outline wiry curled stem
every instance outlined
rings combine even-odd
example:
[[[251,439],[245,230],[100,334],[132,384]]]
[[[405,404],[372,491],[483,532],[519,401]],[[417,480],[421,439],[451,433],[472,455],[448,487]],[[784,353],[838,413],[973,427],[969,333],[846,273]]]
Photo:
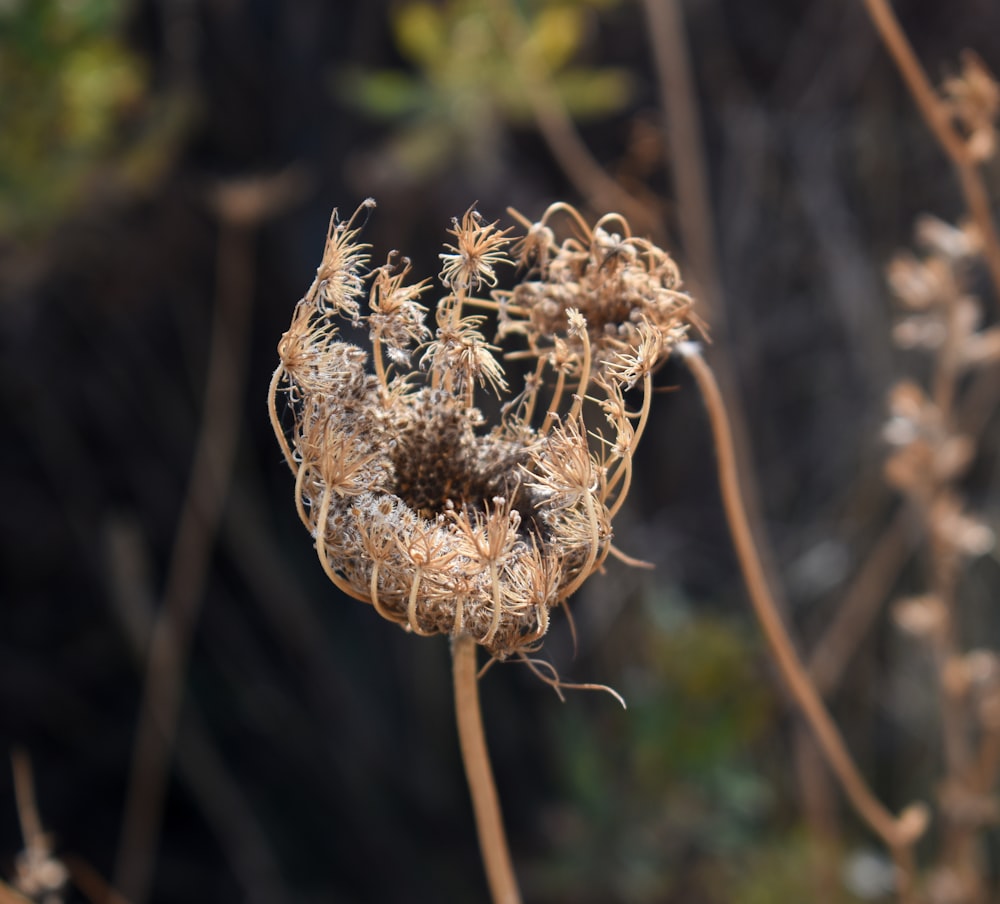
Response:
[[[926,828],[929,813],[922,803],[912,804],[897,818],[877,799],[864,780],[798,655],[774,604],[747,520],[736,465],[735,451],[726,408],[714,375],[694,342],[677,346],[697,382],[708,411],[717,455],[720,487],[727,520],[752,605],[783,678],[817,740],[825,758],[855,810],[890,849],[898,870],[900,899],[905,902],[913,901],[913,846]]]

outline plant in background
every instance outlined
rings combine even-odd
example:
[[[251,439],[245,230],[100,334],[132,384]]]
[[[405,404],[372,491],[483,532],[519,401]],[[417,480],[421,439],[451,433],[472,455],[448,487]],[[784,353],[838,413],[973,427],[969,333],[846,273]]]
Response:
[[[97,163],[105,160],[113,147],[123,118],[133,109],[147,88],[143,62],[127,49],[118,32],[126,6],[125,2],[85,2],[69,4],[46,0],[0,4],[0,37],[3,43],[0,65],[0,164],[3,183],[0,198],[0,234],[43,223],[57,217],[83,193]]]
[[[426,325],[428,282],[411,282],[409,261],[392,252],[385,264],[368,271],[368,247],[358,242],[357,218],[374,203],[368,201],[345,223],[334,215],[316,279],[297,307],[282,341],[269,397],[272,424],[294,478],[299,517],[314,538],[321,565],[335,586],[416,635],[446,634],[452,638],[460,735],[490,881],[496,901],[517,899],[483,740],[476,691],[475,645],[482,645],[494,659],[520,658],[556,687],[564,686],[531,661],[549,626],[551,610],[565,602],[615,549],[610,525],[632,485],[632,459],[650,415],[653,373],[696,323],[676,265],[665,251],[631,234],[623,218],[610,214],[591,227],[568,205],[554,204],[536,224],[514,215],[526,231],[516,238],[471,210],[453,224],[440,275],[443,293],[433,306],[434,332]],[[499,351],[533,362],[521,392],[512,397]],[[475,399],[485,389],[506,400],[496,421],[488,425]],[[342,322],[368,327],[371,353],[340,336]],[[489,344],[482,331],[486,315],[468,311],[489,310],[498,316],[500,347]],[[517,265],[520,278],[512,290],[496,290],[501,265]],[[630,410],[625,397],[638,385],[642,396],[636,411]],[[563,215],[569,235],[558,241],[552,222]],[[292,423],[284,424],[278,396],[286,398]]]
[[[33,235],[46,230],[75,208],[99,187],[145,188],[174,156],[177,144],[190,119],[189,100],[180,96],[150,95],[146,62],[128,47],[124,34],[124,20],[132,5],[126,0],[81,0],[71,3],[54,0],[5,0],[0,6],[0,238]]]
[[[1000,659],[995,651],[983,648],[964,650],[961,639],[960,581],[969,561],[992,550],[994,534],[984,523],[967,512],[957,484],[976,457],[976,437],[960,428],[963,378],[973,369],[985,367],[1000,358],[997,327],[977,330],[983,312],[979,300],[966,288],[968,266],[981,250],[974,229],[961,230],[927,216],[917,223],[917,240],[927,250],[923,258],[907,253],[898,255],[889,268],[890,285],[907,312],[893,332],[899,346],[927,351],[934,357],[929,392],[913,380],[900,380],[891,392],[885,436],[894,449],[886,463],[886,479],[908,499],[926,544],[928,579],[927,592],[898,601],[893,612],[898,626],[924,643],[936,668],[939,691],[944,777],[938,789],[942,839],[927,885],[930,902],[971,902],[985,900],[985,875],[981,833],[1000,819],[1000,810],[992,793],[1000,768]]]
[[[488,0],[449,0],[442,4],[419,1],[399,4],[389,15],[396,47],[414,70],[410,73],[395,69],[346,71],[339,74],[335,85],[342,99],[373,117],[398,123],[398,128],[386,151],[393,168],[419,179],[445,171],[457,161],[468,163],[482,179],[484,169],[493,170],[503,126],[530,126],[536,117],[537,98],[531,84],[540,84],[553,93],[568,115],[576,121],[604,117],[622,111],[631,94],[628,73],[612,67],[583,67],[572,63],[583,47],[594,8],[610,5],[613,0],[589,0],[585,3],[541,0],[524,5]]]

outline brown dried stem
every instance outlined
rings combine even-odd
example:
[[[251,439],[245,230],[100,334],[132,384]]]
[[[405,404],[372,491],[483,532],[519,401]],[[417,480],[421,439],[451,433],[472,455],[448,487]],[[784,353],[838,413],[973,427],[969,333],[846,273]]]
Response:
[[[961,135],[955,129],[944,105],[927,76],[897,19],[888,0],[864,0],[868,13],[884,44],[894,61],[925,121],[956,170],[965,202],[982,242],[982,251],[998,298],[1000,298],[1000,238],[991,215],[989,195],[977,165]]]
[[[868,556],[845,592],[831,620],[808,656],[808,671],[817,688],[823,696],[828,697],[835,692],[853,655],[857,651],[890,594],[902,568],[912,552],[913,542],[908,536],[906,530],[911,513],[904,507],[900,507],[891,521],[869,547]]]
[[[461,753],[472,798],[480,847],[494,904],[520,904],[521,898],[513,868],[503,824],[498,797],[487,750],[477,687],[476,642],[472,635],[462,634],[453,639],[452,648],[455,705]]]
[[[114,883],[135,904],[144,904],[149,895],[169,767],[181,709],[183,679],[210,559],[230,481],[239,431],[239,399],[245,378],[252,293],[253,227],[295,199],[304,187],[302,174],[291,168],[270,178],[234,182],[217,187],[210,199],[221,224],[217,262],[217,297],[213,319],[203,411],[188,485],[181,508],[161,606],[151,637]]]
[[[680,348],[697,382],[708,412],[716,448],[721,494],[734,544],[753,607],[783,678],[815,736],[823,755],[857,813],[888,846],[899,871],[900,901],[913,901],[913,845],[923,830],[926,820],[922,805],[910,806],[900,818],[894,817],[874,795],[864,780],[798,655],[777,610],[760,562],[744,508],[727,412],[715,377],[695,346],[689,343]]]

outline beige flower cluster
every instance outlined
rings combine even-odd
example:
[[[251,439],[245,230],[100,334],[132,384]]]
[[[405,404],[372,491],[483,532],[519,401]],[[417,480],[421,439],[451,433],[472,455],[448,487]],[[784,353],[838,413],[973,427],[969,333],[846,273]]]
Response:
[[[523,221],[527,233],[518,239],[472,210],[453,223],[439,278],[444,291],[434,307],[434,332],[427,326],[429,281],[409,282],[409,261],[393,252],[382,266],[369,269],[369,247],[359,242],[358,218],[374,204],[369,200],[345,223],[334,214],[316,280],[296,307],[290,327],[279,342],[280,363],[272,380],[269,401],[272,423],[295,481],[295,501],[301,519],[312,534],[321,565],[336,586],[415,634],[469,634],[498,659],[536,647],[548,628],[550,609],[565,601],[614,551],[611,522],[631,486],[632,457],[649,415],[652,374],[695,322],[674,261],[655,245],[630,235],[627,223],[613,215],[591,228],[567,205],[553,205],[539,223]],[[522,392],[511,398],[504,361],[531,358]],[[495,424],[487,424],[474,398],[486,388],[505,400]],[[369,330],[369,352],[340,335],[345,322]],[[496,289],[504,264],[520,279],[513,289]],[[502,348],[488,342],[482,329],[494,315]],[[624,397],[639,384],[642,397],[633,412]],[[552,223],[560,219],[569,236],[559,239]]]

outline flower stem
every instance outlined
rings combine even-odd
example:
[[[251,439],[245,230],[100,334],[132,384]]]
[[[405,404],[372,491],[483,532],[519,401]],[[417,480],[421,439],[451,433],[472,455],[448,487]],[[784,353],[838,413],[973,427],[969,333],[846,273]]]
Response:
[[[720,486],[727,519],[751,602],[777,665],[795,701],[810,727],[827,762],[857,813],[889,847],[899,872],[900,901],[912,901],[912,848],[925,826],[926,817],[922,805],[911,805],[901,818],[894,817],[874,795],[864,780],[798,655],[777,611],[759,559],[744,507],[735,461],[735,453],[726,408],[713,373],[692,343],[680,348],[698,385],[708,411],[717,454]]]
[[[498,797],[489,760],[482,720],[477,686],[476,643],[471,635],[461,634],[453,639],[452,647],[455,705],[461,753],[472,798],[480,846],[492,898],[493,904],[520,904],[521,899],[513,869],[501,815]]]

